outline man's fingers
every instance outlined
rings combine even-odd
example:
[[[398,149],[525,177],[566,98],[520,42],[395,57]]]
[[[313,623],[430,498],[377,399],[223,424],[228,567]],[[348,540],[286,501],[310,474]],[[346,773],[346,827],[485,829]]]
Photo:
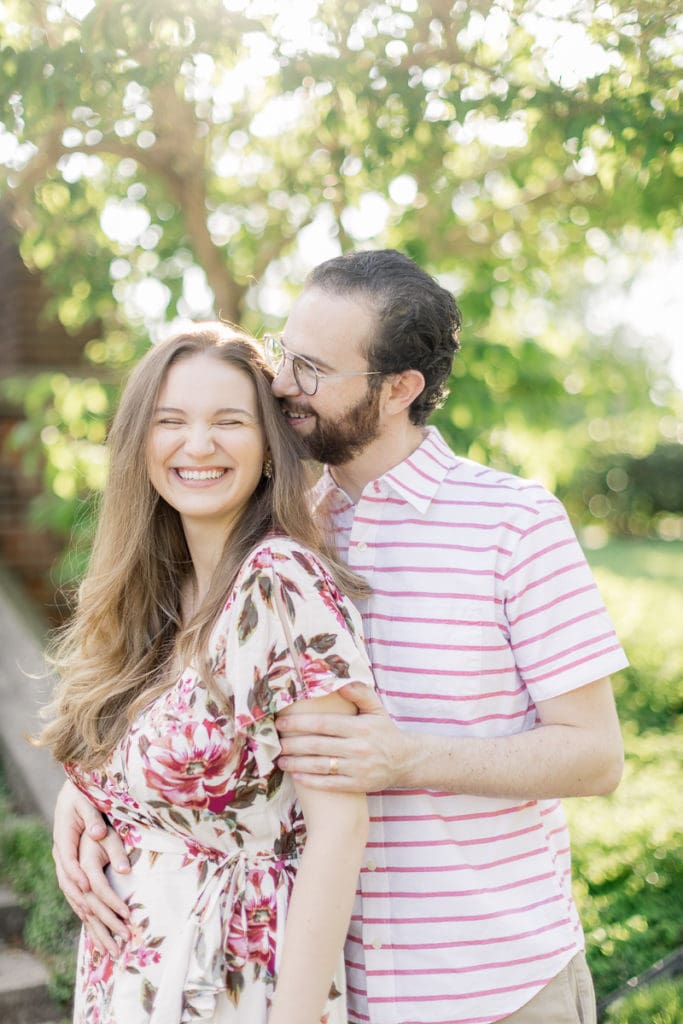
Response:
[[[106,842],[113,842],[108,836],[107,841],[98,843],[91,839],[86,834],[82,837],[80,847],[80,859],[81,865],[88,878],[90,888],[99,905],[103,905],[120,918],[127,919],[129,915],[128,908],[111,886],[104,871],[109,859]],[[124,860],[128,870],[128,862],[124,854]],[[116,843],[120,846],[120,841],[116,836]]]
[[[127,941],[130,936],[130,932],[128,928],[118,915],[111,910],[109,906],[99,899],[94,893],[89,893],[86,898],[88,906],[87,922],[89,926],[96,922],[100,927],[100,936],[104,930],[110,938],[115,942],[117,935],[122,941]],[[106,946],[109,952],[113,951],[111,946]]]
[[[101,813],[90,801],[83,793],[77,790],[74,799],[74,814],[78,821],[81,830],[85,830],[93,839],[100,840],[104,838],[107,832],[107,824]],[[75,828],[75,823],[71,826]],[[55,821],[55,830],[57,825]]]
[[[64,896],[74,913],[83,921],[88,910],[83,891],[80,887],[72,883],[70,879],[64,874],[58,861],[55,858],[55,864],[57,880],[60,888]]]
[[[99,878],[92,883],[92,892],[87,896],[92,896],[96,898],[98,906],[106,907],[111,914],[123,919],[128,919],[129,915],[129,910],[126,904],[117,895],[109,884],[104,873],[102,871]]]
[[[331,714],[319,715],[302,713],[294,715],[281,715],[276,718],[276,728],[281,735],[300,734],[337,737],[349,737],[355,734],[354,724],[357,720],[355,716],[338,714]]]
[[[96,838],[102,838],[106,832],[106,825],[100,813],[80,791],[70,781],[66,781],[59,793],[56,804],[53,829],[53,857],[59,873],[64,880],[68,880],[82,892],[86,892],[89,887],[88,879],[78,864],[78,850],[81,837],[85,829]]]
[[[60,854],[60,850],[56,842],[51,849],[59,885],[71,903],[67,890],[75,890],[82,894],[89,890],[89,882],[87,876],[81,868],[76,855],[65,861]],[[75,849],[77,852],[78,846],[76,841]]]
[[[107,825],[101,813],[93,805],[89,804],[79,809],[82,819],[83,827],[90,837],[96,840],[103,840],[107,833]]]
[[[379,698],[375,690],[365,684],[357,682],[352,682],[342,687],[339,691],[340,695],[356,706],[360,714],[372,714],[379,713],[386,714],[386,711]]]
[[[304,756],[296,757],[279,757],[278,766],[289,773],[297,776],[310,774],[338,776],[344,774],[344,763],[342,758],[334,758],[335,772],[330,771],[333,760],[331,756],[314,757]]]
[[[84,927],[94,946],[101,954],[108,954],[114,958],[118,957],[119,951],[119,945],[103,924],[95,917],[91,917],[84,920]]]
[[[100,845],[106,854],[108,863],[111,864],[112,868],[119,873],[128,873],[130,870],[130,865],[124,845],[115,830],[110,827],[107,831],[106,837],[101,841]]]
[[[355,715],[301,713],[294,715],[279,715],[276,720],[276,727],[280,735],[314,735],[346,738],[364,735],[364,716],[374,715],[388,716],[375,691],[362,683],[352,682],[341,688],[339,693],[358,708],[359,714]]]
[[[313,734],[293,735],[280,736],[282,753],[291,756],[323,756],[328,758],[333,756],[342,757],[347,753],[351,754],[345,737],[330,737]]]

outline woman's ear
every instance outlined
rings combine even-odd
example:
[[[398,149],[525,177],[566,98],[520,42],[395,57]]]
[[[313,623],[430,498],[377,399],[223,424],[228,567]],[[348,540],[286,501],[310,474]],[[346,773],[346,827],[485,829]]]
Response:
[[[424,389],[425,385],[424,377],[420,371],[412,369],[388,376],[386,383],[388,387],[385,395],[385,409],[390,414],[397,414],[408,408]]]

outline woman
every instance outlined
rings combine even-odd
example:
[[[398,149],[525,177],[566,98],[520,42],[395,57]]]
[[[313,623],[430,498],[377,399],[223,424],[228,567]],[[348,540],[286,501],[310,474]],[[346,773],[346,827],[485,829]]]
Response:
[[[357,614],[340,590],[362,595],[364,584],[335,561],[307,511],[305,472],[269,386],[271,375],[255,345],[242,333],[220,324],[202,324],[150,350],[131,375],[110,433],[110,468],[91,560],[74,617],[56,648],[55,662],[61,678],[42,739],[66,766],[69,777],[110,820],[130,851],[132,871],[110,877],[129,910],[128,937],[117,957],[99,951],[84,931],[79,952],[75,1021],[79,1024],[169,1024],[190,1021],[291,1024],[346,1023],[342,953],[367,831],[367,809],[364,795],[324,794],[296,786],[277,769],[276,715],[298,713],[303,699],[315,697],[321,709],[353,714],[352,706],[334,691],[352,679],[373,685]]]

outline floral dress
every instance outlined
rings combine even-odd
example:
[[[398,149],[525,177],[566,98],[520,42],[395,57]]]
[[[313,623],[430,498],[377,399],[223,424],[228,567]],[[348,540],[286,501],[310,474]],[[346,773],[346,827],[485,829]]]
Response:
[[[289,539],[277,537],[267,540],[247,558],[212,634],[210,653],[214,674],[226,699],[218,705],[194,670],[188,670],[141,713],[101,770],[84,770],[69,764],[68,775],[110,819],[126,846],[132,867],[129,875],[109,874],[109,880],[129,907],[131,936],[116,958],[99,954],[83,932],[79,951],[74,1020],[77,1024],[176,1024],[206,1020],[218,1024],[266,1024],[281,954],[287,910],[304,836],[304,825],[291,780],[275,766],[280,747],[274,721],[277,712],[296,701],[330,693],[352,679],[374,685],[362,640],[360,617],[313,555]],[[342,956],[322,1021],[326,1024],[347,1024]]]

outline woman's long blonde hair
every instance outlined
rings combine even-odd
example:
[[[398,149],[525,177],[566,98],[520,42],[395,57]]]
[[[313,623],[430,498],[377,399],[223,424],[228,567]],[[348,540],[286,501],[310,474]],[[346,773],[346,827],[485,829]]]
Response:
[[[58,634],[49,655],[60,679],[47,715],[52,719],[36,741],[51,748],[57,760],[95,767],[106,759],[142,707],[173,683],[171,664],[187,665],[191,659],[201,667],[208,687],[208,638],[248,552],[271,532],[287,534],[322,556],[341,588],[354,597],[367,592],[364,582],[339,563],[309,511],[307,493],[310,483],[298,444],[271,392],[272,374],[252,338],[231,326],[213,322],[200,324],[150,349],[133,371],[124,390],[109,435],[109,475],[102,497],[89,568],[80,588],[76,610],[70,622]],[[147,442],[160,389],[170,366],[180,360],[202,353],[225,362],[247,375],[255,387],[260,421],[273,468],[270,478],[264,474],[229,537],[205,599],[185,629],[181,621],[181,590],[193,569],[179,514],[152,488],[147,471]]]

